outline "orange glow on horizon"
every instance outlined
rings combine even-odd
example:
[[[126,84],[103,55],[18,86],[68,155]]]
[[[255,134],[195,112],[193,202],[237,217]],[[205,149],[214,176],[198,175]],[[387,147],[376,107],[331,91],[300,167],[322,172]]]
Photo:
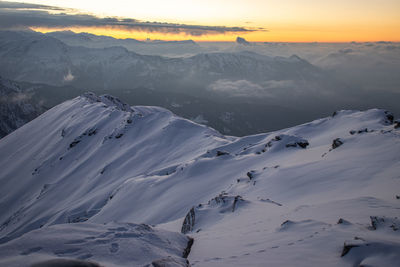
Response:
[[[287,29],[283,28],[276,31],[267,31],[244,33],[206,34],[199,36],[193,36],[183,33],[177,34],[167,33],[160,33],[154,32],[150,33],[142,31],[134,31],[130,30],[96,27],[75,27],[71,28],[32,28],[32,30],[44,33],[56,31],[70,30],[76,33],[80,33],[84,32],[99,35],[109,36],[120,39],[125,39],[130,38],[143,41],[148,40],[160,40],[171,41],[192,40],[198,42],[234,42],[237,36],[243,37],[250,42],[330,42],[334,43],[339,42],[349,42],[353,41],[360,42],[368,42],[385,41],[400,42],[400,36],[394,39],[392,36],[393,29],[388,28],[384,31],[380,30],[373,34],[370,30],[368,35],[362,31],[358,31],[350,29],[341,31],[333,29],[329,30],[315,29]]]
[[[27,0],[27,2],[72,8],[101,18],[107,17],[130,18],[143,22],[156,22],[189,25],[186,29],[190,31],[190,25],[236,27],[241,27],[253,29],[260,27],[268,31],[242,32],[231,32],[211,34],[207,32],[201,36],[182,33],[170,33],[158,32],[156,27],[151,33],[134,29],[103,27],[70,27],[62,29],[48,28],[34,28],[34,30],[45,32],[59,30],[71,30],[75,32],[87,32],[99,35],[105,35],[117,38],[131,38],[139,40],[186,40],[191,39],[198,42],[217,41],[235,41],[236,37],[240,36],[251,42],[349,42],[400,41],[400,0],[301,0],[218,0],[171,0],[167,1],[161,0],[132,1],[122,0],[105,1],[97,0]]]

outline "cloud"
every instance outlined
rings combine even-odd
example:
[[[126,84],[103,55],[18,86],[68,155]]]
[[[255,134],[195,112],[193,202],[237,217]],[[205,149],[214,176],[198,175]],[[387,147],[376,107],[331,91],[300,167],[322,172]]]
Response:
[[[43,5],[26,3],[12,2],[1,1],[0,4],[0,9],[38,9],[53,10],[57,10],[62,11],[67,9],[64,8],[57,7],[51,6]]]
[[[237,97],[271,99],[289,99],[287,98],[295,99],[309,95],[327,96],[332,94],[327,88],[323,89],[323,85],[317,81],[303,80],[267,80],[257,83],[247,80],[238,80],[234,81],[225,79],[220,79],[210,84],[207,88],[209,91],[226,96],[233,97]]]
[[[68,70],[68,72],[63,78],[63,79],[65,82],[69,82],[73,81],[75,77],[73,76],[70,70]]]
[[[246,80],[239,80],[233,81],[222,79],[223,80],[218,80],[213,83],[209,85],[208,89],[217,93],[226,94],[230,96],[239,97],[254,97],[261,96],[266,97],[270,96],[267,90],[263,87],[259,85]]]
[[[130,31],[136,31],[153,32],[177,34],[182,33],[189,35],[195,36],[230,33],[244,33],[265,30],[258,28],[233,27],[219,26],[209,26],[181,24],[141,21],[131,18],[109,17],[99,17],[89,14],[84,14],[80,13],[76,10],[44,5],[31,4],[11,2],[0,2],[0,29],[15,29],[35,27],[54,28],[83,27],[106,27],[122,29]]]

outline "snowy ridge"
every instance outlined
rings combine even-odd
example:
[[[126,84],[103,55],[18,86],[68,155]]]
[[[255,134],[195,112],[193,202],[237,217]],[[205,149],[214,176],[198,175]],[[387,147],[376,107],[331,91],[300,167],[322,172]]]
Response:
[[[155,231],[168,230],[188,234],[195,239],[188,259],[193,266],[261,266],[267,262],[272,266],[309,265],[350,266],[357,264],[369,264],[373,266],[387,266],[399,260],[400,175],[400,139],[399,124],[389,112],[377,109],[365,111],[338,111],[333,116],[279,131],[239,138],[223,136],[212,129],[178,117],[163,108],[138,106],[129,107],[115,97],[86,94],[55,107],[0,141],[0,181],[2,185],[0,192],[0,251],[14,251],[0,253],[0,262],[16,267],[26,256],[11,257],[23,239],[40,233],[50,240],[57,234],[46,234],[59,227],[67,227],[73,232],[89,224],[100,231],[106,231],[102,225],[112,223],[141,223],[156,225]],[[94,250],[89,259],[107,266],[123,266],[132,260],[125,254],[119,254],[119,261],[108,262],[101,254],[105,251],[100,248]],[[45,250],[44,260],[60,256],[46,248],[29,254],[34,263]],[[86,253],[81,243],[70,245],[77,251],[69,254],[67,258],[80,258]],[[188,239],[183,234],[169,233],[176,236],[173,242],[181,251]],[[170,252],[165,245],[161,257],[179,257],[178,252]],[[149,263],[160,256],[149,255],[144,259]],[[121,241],[105,237],[108,245]],[[133,235],[131,241],[147,246]],[[144,263],[138,260],[131,264],[140,267]]]

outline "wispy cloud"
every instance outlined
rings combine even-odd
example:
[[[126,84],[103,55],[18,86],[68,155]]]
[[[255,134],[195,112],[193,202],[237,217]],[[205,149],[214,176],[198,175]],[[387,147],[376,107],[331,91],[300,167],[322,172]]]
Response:
[[[169,23],[142,21],[130,18],[110,17],[100,17],[90,14],[83,14],[76,10],[52,6],[23,3],[0,1],[0,29],[10,29],[36,27],[51,28],[86,27],[105,27],[122,29],[130,31],[137,31],[167,33],[176,34],[183,33],[189,35],[196,36],[216,34],[235,33],[244,33],[265,30],[261,28],[234,27],[220,26],[211,26],[193,25]]]

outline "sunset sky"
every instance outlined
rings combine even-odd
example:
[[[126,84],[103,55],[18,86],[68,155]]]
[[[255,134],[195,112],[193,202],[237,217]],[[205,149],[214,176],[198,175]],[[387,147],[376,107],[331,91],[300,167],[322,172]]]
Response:
[[[8,2],[0,1],[0,26],[23,26],[42,31],[49,31],[70,29],[76,32],[88,32],[122,38],[176,40],[191,39],[197,41],[234,41],[237,36],[245,37],[247,41],[278,42],[337,42],[360,41],[400,41],[400,0],[394,0],[248,0],[244,1],[236,0],[153,0],[139,1],[119,0],[107,1],[85,0],[32,0],[24,2],[26,6],[18,6],[16,2]],[[74,22],[75,16],[79,16],[79,20]],[[109,17],[115,19],[109,23]],[[66,23],[57,21],[65,19]],[[26,5],[28,3],[40,5]],[[49,6],[62,8],[49,8]]]

